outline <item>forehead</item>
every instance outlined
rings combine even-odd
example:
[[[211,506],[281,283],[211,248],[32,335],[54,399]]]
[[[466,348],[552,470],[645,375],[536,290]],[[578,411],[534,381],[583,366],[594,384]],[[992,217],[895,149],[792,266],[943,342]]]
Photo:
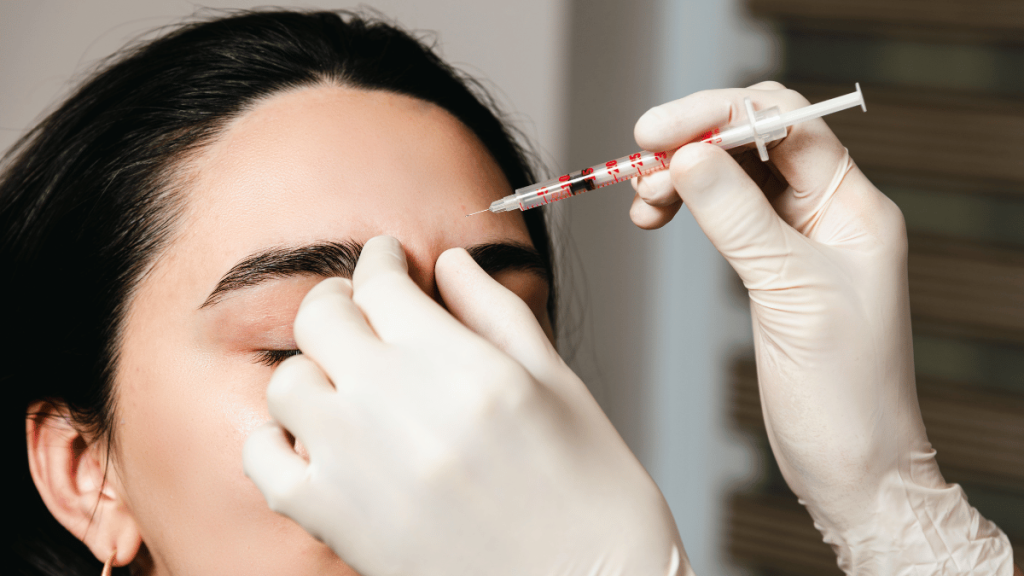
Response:
[[[320,85],[274,95],[231,123],[220,138],[191,162],[188,171],[188,200],[182,242],[191,255],[202,254],[212,268],[226,269],[258,248],[346,238],[360,242],[379,234],[390,234],[403,242],[412,262],[427,265],[444,249],[499,239],[531,243],[520,214],[481,215],[466,219],[465,214],[484,208],[492,201],[512,192],[505,177],[476,136],[453,116],[437,106],[404,95]]]

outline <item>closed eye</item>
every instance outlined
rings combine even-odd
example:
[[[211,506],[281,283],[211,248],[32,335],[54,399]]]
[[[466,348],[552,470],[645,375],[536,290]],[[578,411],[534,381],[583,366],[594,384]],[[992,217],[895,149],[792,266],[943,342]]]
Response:
[[[275,367],[289,357],[297,355],[301,353],[299,350],[264,350],[256,353],[255,355],[257,362],[270,367]]]

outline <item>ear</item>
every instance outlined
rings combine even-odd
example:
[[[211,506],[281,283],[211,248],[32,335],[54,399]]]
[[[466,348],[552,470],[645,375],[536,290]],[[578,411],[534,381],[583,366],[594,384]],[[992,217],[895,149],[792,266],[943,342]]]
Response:
[[[29,406],[26,418],[26,431],[29,466],[32,478],[44,503],[56,520],[86,545],[100,562],[105,562],[116,551],[112,566],[123,566],[134,560],[141,544],[141,536],[136,522],[126,503],[121,485],[112,469],[108,470],[107,447],[101,440],[89,441],[86,436],[74,427],[70,412],[65,406],[47,402],[35,402]]]

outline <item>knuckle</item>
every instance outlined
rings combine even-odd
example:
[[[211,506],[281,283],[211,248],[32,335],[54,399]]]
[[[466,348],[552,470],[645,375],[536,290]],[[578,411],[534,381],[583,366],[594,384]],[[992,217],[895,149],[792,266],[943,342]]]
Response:
[[[732,125],[737,122],[737,121],[741,115],[740,113],[740,109],[735,101],[730,100],[726,100],[727,114],[726,125]]]
[[[433,486],[450,484],[453,477],[460,475],[459,471],[463,469],[463,464],[457,448],[446,444],[437,443],[427,448],[419,451],[413,465],[414,475],[421,485]]]
[[[684,98],[686,100],[691,100],[703,102],[711,102],[719,100],[722,98],[722,91],[718,89],[704,89],[696,92]]]
[[[786,89],[782,91],[781,98],[785,108],[792,110],[810,105],[809,100],[800,93],[791,89]]]
[[[536,383],[524,367],[516,362],[510,360],[499,363],[495,368],[497,376],[491,380],[489,386],[482,387],[474,411],[478,418],[487,419],[502,413],[515,413],[525,406],[536,393]]]
[[[769,90],[786,90],[786,87],[781,83],[777,81],[771,80],[760,82],[748,87],[748,89]]]
[[[490,357],[486,364],[472,361],[464,364],[456,378],[465,384],[459,392],[459,413],[464,425],[471,429],[475,426],[485,425],[494,417],[514,409],[521,404],[531,392],[532,377],[521,365],[511,359]]]

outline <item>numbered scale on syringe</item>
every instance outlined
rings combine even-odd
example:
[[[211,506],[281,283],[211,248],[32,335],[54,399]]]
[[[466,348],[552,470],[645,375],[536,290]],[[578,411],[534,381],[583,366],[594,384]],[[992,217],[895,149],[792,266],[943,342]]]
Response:
[[[554,202],[595,189],[629,180],[654,171],[666,169],[669,162],[668,153],[643,151],[613,160],[527,187],[516,190],[514,195],[517,201],[516,209],[525,210]]]

